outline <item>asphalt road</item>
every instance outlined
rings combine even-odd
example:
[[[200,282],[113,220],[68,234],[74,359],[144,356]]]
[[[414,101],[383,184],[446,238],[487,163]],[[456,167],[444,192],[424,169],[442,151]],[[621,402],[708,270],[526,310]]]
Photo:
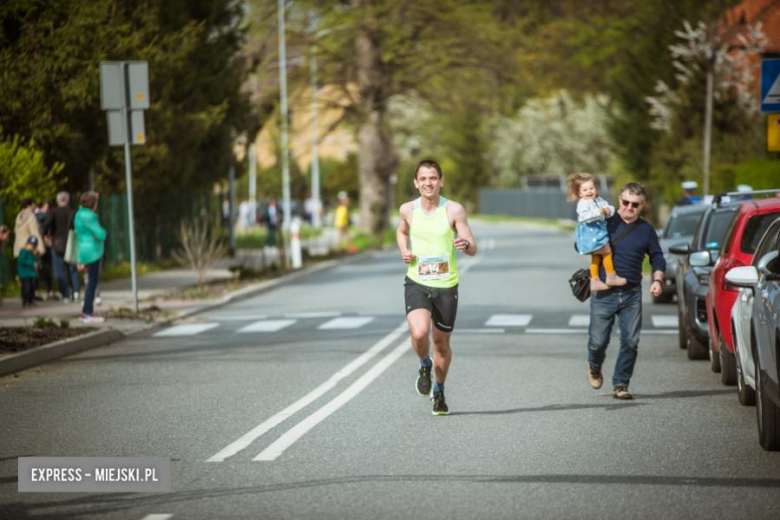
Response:
[[[280,519],[409,518],[481,519],[486,518],[777,518],[780,513],[780,454],[763,452],[757,442],[754,408],[739,406],[734,388],[724,388],[705,362],[691,362],[677,346],[675,306],[645,303],[639,359],[631,388],[637,398],[633,403],[613,400],[609,380],[617,348],[616,335],[608,352],[605,387],[594,392],[586,380],[586,305],[576,301],[568,291],[567,277],[588,260],[574,254],[570,234],[523,225],[474,224],[481,251],[475,258],[461,258],[460,308],[453,340],[454,355],[446,390],[451,416],[432,417],[430,401],[414,393],[417,363],[403,325],[403,266],[396,252],[381,253],[299,281],[263,295],[201,315],[180,326],[96,350],[0,380],[0,517],[18,519],[171,519],[258,518]],[[174,490],[169,493],[17,493],[17,458],[27,456],[172,457]]]

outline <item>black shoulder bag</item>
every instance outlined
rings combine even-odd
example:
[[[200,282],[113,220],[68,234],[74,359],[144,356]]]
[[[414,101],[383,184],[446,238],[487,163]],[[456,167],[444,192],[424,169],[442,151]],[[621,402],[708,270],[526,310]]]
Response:
[[[580,269],[573,273],[569,281],[570,288],[574,297],[583,302],[587,300],[591,295],[590,288],[590,271],[587,269]],[[640,216],[635,222],[628,226],[624,230],[618,237],[611,241],[610,246],[614,252],[614,246],[625,238],[636,229],[643,220]]]

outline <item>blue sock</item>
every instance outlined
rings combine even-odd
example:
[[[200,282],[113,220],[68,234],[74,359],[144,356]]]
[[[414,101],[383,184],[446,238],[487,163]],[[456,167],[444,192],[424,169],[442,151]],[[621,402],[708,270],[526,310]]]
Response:
[[[421,360],[420,363],[420,367],[428,367],[428,368],[432,367],[432,361],[430,357],[428,357],[424,360]]]
[[[437,381],[434,382],[433,391],[436,392],[443,392],[444,390],[444,384]]]

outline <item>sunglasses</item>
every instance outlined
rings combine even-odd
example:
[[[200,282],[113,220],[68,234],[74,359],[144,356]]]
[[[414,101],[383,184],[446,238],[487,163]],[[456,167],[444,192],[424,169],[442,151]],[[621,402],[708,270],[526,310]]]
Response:
[[[639,206],[643,203],[639,202],[631,202],[624,199],[620,199],[624,207],[628,207],[629,205],[635,209],[639,208]]]

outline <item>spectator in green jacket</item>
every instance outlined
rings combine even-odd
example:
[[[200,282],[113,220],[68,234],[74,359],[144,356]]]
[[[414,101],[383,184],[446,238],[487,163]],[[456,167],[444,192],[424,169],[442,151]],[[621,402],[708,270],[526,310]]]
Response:
[[[74,219],[74,225],[78,246],[78,258],[79,270],[86,270],[87,276],[87,285],[84,296],[81,321],[87,323],[100,323],[104,321],[103,317],[94,315],[94,303],[99,277],[100,263],[104,250],[104,242],[108,232],[100,225],[96,212],[99,196],[95,191],[88,191],[81,196],[80,205]]]
[[[35,251],[38,245],[38,239],[34,236],[29,236],[24,248],[20,250],[17,260],[17,274],[21,281],[21,292],[23,307],[34,305],[35,285],[38,273],[37,272],[38,260],[36,256]]]

